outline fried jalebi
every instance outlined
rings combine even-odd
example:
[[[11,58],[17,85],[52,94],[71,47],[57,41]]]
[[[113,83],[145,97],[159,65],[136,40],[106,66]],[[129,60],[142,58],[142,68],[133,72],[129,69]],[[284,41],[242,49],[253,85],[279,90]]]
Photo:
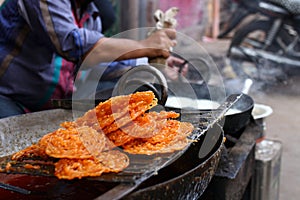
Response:
[[[187,138],[187,136],[191,134],[194,128],[192,124],[190,123],[185,122],[181,122],[178,131],[177,131],[178,133],[172,141],[165,147],[159,150],[157,153],[168,153],[183,149],[184,148],[186,147],[189,142],[189,141]]]
[[[154,136],[149,138],[143,138],[145,139],[139,138],[134,140],[127,143],[122,146],[126,152],[134,154],[146,154],[150,155],[156,153],[168,153],[176,151],[174,150],[179,150],[185,147],[188,143],[187,136],[193,131],[193,126],[189,123],[180,122],[175,120],[168,120],[166,124],[161,131]]]
[[[93,129],[85,126],[82,127],[76,128],[63,129],[61,128],[51,134],[51,136],[46,139],[48,143],[45,150],[46,154],[52,157],[59,158],[78,158],[82,159],[87,158],[93,158],[92,152],[100,152],[104,150],[105,146],[106,139],[104,134],[99,133]],[[42,140],[41,144],[44,141]]]
[[[159,113],[155,112],[145,113],[141,115],[131,122],[124,127],[117,130],[106,135],[116,146],[121,146],[126,143],[137,138],[147,138],[151,137],[155,135],[162,130],[163,126],[165,126],[166,122],[167,119],[171,118],[175,118],[179,117],[179,113],[162,111]]]
[[[175,112],[171,112],[161,111],[160,113],[154,112],[145,113],[141,115],[140,115],[135,119],[130,122],[125,126],[120,128],[123,130],[123,131],[135,137],[147,137],[147,136],[155,134],[156,133],[150,132],[155,130],[156,122],[158,121],[165,120],[171,118],[178,118],[179,114]],[[117,123],[115,123],[111,125],[112,129],[116,129],[116,130],[121,127],[118,127]],[[104,129],[104,133],[106,134],[112,132],[106,130],[108,129]],[[112,127],[115,126],[117,127]]]
[[[95,159],[60,159],[55,165],[55,174],[58,178],[63,179],[69,179],[80,178],[88,176],[99,176],[105,172],[120,172],[129,165],[129,159],[126,154],[119,152],[121,151],[114,150],[105,152],[100,153]]]
[[[49,157],[41,147],[37,144],[34,144],[22,150],[17,152],[12,156],[12,160],[21,160],[25,158],[39,157],[43,159],[45,159]]]
[[[99,176],[105,171],[105,167],[100,163],[98,163],[93,159],[60,159],[59,161],[55,163],[55,176],[59,178],[60,179],[68,179],[70,180],[75,178],[79,178],[79,179],[86,176]]]
[[[41,159],[45,159],[49,157],[49,156],[45,151],[48,144],[48,139],[56,132],[52,132],[45,135],[41,138],[37,144],[33,144],[30,146],[22,150],[17,152],[12,156],[12,160],[20,160],[28,158],[36,157],[40,157]]]
[[[73,128],[74,128],[78,127],[75,122],[71,121],[73,122],[67,121],[66,121],[62,123],[61,122],[60,126],[66,129]]]
[[[130,122],[157,104],[157,100],[153,92],[147,91],[149,92],[138,92],[130,95],[126,95],[113,97],[106,101],[101,103],[91,110],[85,113],[83,117],[78,118],[75,122],[78,126],[89,126],[101,132],[101,129],[105,129],[105,133],[108,133],[114,131]],[[118,125],[111,125],[115,123]]]
[[[98,162],[102,164],[106,169],[105,173],[106,172],[117,172],[121,171],[129,165],[129,159],[127,155],[117,150],[112,150],[108,151],[102,152],[100,154],[95,156],[94,159]]]

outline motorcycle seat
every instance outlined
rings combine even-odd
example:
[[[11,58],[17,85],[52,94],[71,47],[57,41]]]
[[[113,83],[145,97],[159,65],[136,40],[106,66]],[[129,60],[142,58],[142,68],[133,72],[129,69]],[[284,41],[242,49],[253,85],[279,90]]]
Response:
[[[267,0],[267,2],[270,2],[280,6],[284,8],[289,12],[294,15],[300,15],[300,1],[298,0]]]

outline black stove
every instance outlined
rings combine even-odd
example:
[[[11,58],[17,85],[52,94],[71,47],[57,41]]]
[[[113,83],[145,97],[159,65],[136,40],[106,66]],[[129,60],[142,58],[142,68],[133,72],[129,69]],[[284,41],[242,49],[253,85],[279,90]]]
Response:
[[[210,183],[204,193],[198,200],[239,200],[241,199],[246,200],[250,199],[251,193],[251,183],[255,168],[255,150],[256,140],[263,135],[263,130],[261,126],[252,120],[242,133],[239,138],[234,138],[230,136],[226,137],[225,148],[223,149],[221,158],[216,172]]]

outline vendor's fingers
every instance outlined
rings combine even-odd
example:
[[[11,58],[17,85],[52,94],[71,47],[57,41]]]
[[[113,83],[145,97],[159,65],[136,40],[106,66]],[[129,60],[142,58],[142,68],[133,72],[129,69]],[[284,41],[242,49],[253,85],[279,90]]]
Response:
[[[188,64],[186,64],[182,67],[181,72],[181,74],[184,76],[186,76],[188,72]]]
[[[176,38],[176,30],[174,29],[164,29],[164,30],[167,35],[171,40],[175,40]]]
[[[172,30],[174,29],[165,29],[160,31],[161,37],[160,35],[161,42],[165,44],[167,50],[171,51],[171,49],[177,45],[177,40],[176,42],[174,34],[176,35],[176,33],[176,32]]]
[[[186,61],[182,59],[174,56],[171,56],[173,57],[169,59],[175,64],[182,64]]]
[[[170,52],[173,52],[175,45],[176,47],[177,41],[175,40],[171,40],[170,46],[169,49]]]
[[[148,50],[148,57],[158,57],[163,56],[161,57],[167,58],[169,57],[173,47],[177,44],[176,40],[170,38],[173,37],[176,35],[176,31],[172,29],[161,29],[163,30],[158,30],[153,32],[147,39],[142,41],[142,44],[147,48],[153,48],[152,52],[149,52]]]
[[[164,72],[169,79],[172,80],[177,80],[178,78],[178,70],[176,68],[166,67],[164,70]]]
[[[182,65],[185,61],[185,60],[179,58],[174,56],[171,56],[167,59],[167,63],[169,67],[174,67]]]
[[[177,40],[173,39],[172,41],[172,45],[174,48],[177,44]]]

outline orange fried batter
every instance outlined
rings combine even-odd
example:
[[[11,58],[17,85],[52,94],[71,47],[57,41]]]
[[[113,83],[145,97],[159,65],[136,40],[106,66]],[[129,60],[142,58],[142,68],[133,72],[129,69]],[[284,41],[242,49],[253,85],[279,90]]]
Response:
[[[162,111],[160,113],[154,112],[146,113],[142,115],[141,115],[131,122],[124,127],[110,133],[106,136],[117,146],[121,146],[126,143],[137,138],[147,138],[151,137],[161,131],[163,127],[166,123],[166,120],[170,118],[175,118],[179,117],[179,113]]]
[[[93,159],[60,159],[59,161],[55,163],[55,176],[59,178],[60,179],[67,179],[71,180],[72,179],[77,178],[81,179],[82,177],[91,176],[99,176],[105,171],[105,167],[100,163],[98,163]]]
[[[62,123],[61,122],[60,126],[66,129],[73,128],[74,128],[78,127],[75,122],[66,121]]]
[[[126,152],[134,154],[146,154],[150,155],[156,153],[169,153],[184,148],[188,143],[187,137],[193,130],[193,126],[189,123],[185,123],[174,120],[168,120],[166,124],[161,131],[152,137],[143,139],[139,138],[134,140],[127,143],[122,146]]]
[[[48,158],[48,156],[38,144],[34,144],[22,150],[17,152],[12,156],[12,160],[22,160],[24,158],[39,157],[43,159]]]
[[[49,157],[50,156],[46,154],[46,151],[45,151],[48,144],[48,139],[56,132],[52,132],[45,135],[41,138],[37,144],[33,144],[30,146],[16,153],[12,156],[12,160],[20,160],[33,157],[39,157],[43,159],[45,159]]]
[[[114,131],[130,122],[157,104],[157,100],[153,92],[147,91],[149,92],[138,92],[130,95],[126,95],[113,97],[106,101],[99,104],[93,109],[89,111],[82,117],[78,118],[75,122],[78,126],[89,126],[101,132],[101,129],[105,129],[104,133],[108,133]],[[111,125],[115,123],[116,125]]]
[[[107,136],[110,141],[116,146],[121,146],[126,143],[134,139],[135,138],[128,134],[127,134],[120,129],[117,130],[108,134]]]
[[[46,154],[52,157],[59,158],[78,158],[82,159],[87,158],[93,158],[93,153],[102,152],[105,147],[105,142],[106,140],[104,135],[100,133],[89,127],[83,126],[84,127],[64,129],[61,128],[54,132],[47,140],[47,145],[45,150]]]
[[[55,174],[58,178],[63,179],[69,179],[80,178],[88,176],[99,176],[105,172],[120,172],[129,165],[129,159],[126,154],[120,152],[116,150],[105,152],[100,153],[95,159],[60,159],[55,165]]]
[[[117,150],[111,150],[109,151],[101,152],[100,154],[95,156],[94,159],[98,162],[102,164],[106,169],[106,172],[119,172],[121,171],[129,165],[129,159],[127,155]]]

